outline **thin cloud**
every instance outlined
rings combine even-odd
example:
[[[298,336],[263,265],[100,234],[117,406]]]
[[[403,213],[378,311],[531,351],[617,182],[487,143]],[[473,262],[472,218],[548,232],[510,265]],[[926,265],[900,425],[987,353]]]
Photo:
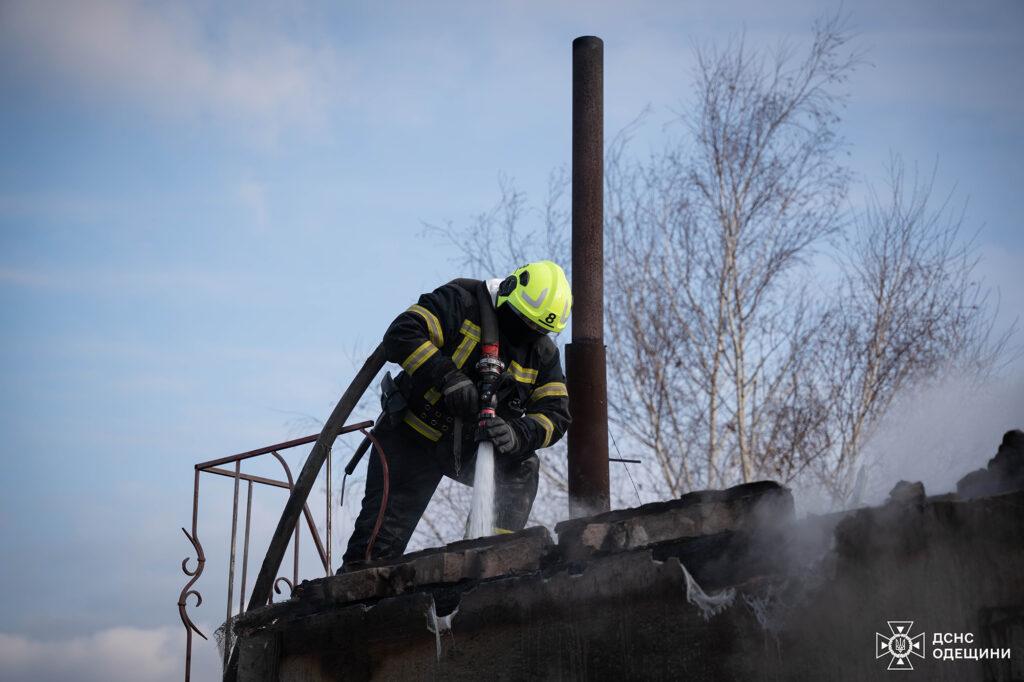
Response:
[[[173,682],[181,679],[184,665],[184,632],[182,628],[165,627],[150,629],[127,627],[115,627],[84,636],[48,641],[0,632],[0,678],[9,682],[62,682],[70,679],[79,682]],[[213,646],[196,647],[192,671],[198,679],[216,679],[218,671]]]
[[[156,267],[111,269],[107,268],[37,268],[0,265],[0,289],[25,289],[67,293],[75,292],[118,297],[127,296],[168,296],[176,298],[195,296],[229,299],[236,295],[238,284],[227,274],[210,270],[183,267],[163,268]]]
[[[0,39],[12,46],[36,77],[61,75],[80,90],[101,98],[124,96],[157,114],[202,117],[213,115],[229,123],[253,126],[263,132],[294,126],[322,125],[326,116],[330,94],[341,91],[337,56],[331,48],[296,41],[270,25],[234,18],[212,28],[183,4],[146,4],[122,0],[93,0],[69,3],[52,0],[13,2],[4,7]]]
[[[265,233],[270,224],[270,204],[268,200],[266,184],[255,180],[248,179],[238,182],[236,189],[236,198],[239,205],[245,212],[253,231],[257,233]]]

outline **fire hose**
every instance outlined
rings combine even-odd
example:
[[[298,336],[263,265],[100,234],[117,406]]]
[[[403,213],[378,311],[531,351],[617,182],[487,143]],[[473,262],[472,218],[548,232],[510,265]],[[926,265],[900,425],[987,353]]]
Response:
[[[382,527],[388,501],[390,489],[390,472],[387,457],[378,439],[373,435],[372,430],[368,431],[363,429],[364,438],[345,467],[341,493],[340,505],[344,505],[345,484],[348,476],[352,475],[355,469],[372,443],[381,463],[383,488],[381,502],[376,520],[368,542],[364,557],[364,561],[370,561],[373,547]],[[377,419],[377,424],[379,424],[384,415]]]
[[[382,526],[389,496],[390,480],[388,462],[385,454],[379,442],[371,432],[363,430],[365,438],[372,442],[381,462],[383,483],[382,497],[378,515],[365,552],[365,560],[370,562],[372,549]]]
[[[496,416],[496,394],[499,381],[505,367],[499,357],[499,348],[497,318],[486,283],[480,282],[476,288],[477,298],[481,319],[481,356],[475,367],[478,377],[478,389],[480,410],[478,417],[479,425]]]

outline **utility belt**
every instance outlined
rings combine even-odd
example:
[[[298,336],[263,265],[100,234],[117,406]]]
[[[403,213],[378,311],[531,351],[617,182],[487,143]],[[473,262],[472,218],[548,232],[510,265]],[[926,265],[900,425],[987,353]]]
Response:
[[[396,427],[401,423],[403,415],[408,406],[407,391],[403,391],[391,373],[387,372],[380,383],[382,416],[389,426]],[[405,378],[404,372],[399,378]]]
[[[418,447],[424,448],[432,454],[446,475],[459,480],[464,462],[463,452],[476,452],[472,447],[474,428],[471,419],[469,424],[448,414],[442,407],[443,401],[432,402],[427,399],[414,400],[411,394],[416,390],[409,376],[402,372],[396,379],[388,372],[381,381],[381,404],[382,410],[381,423],[402,434]]]
[[[455,426],[453,417],[444,410],[442,400],[431,401],[425,397],[415,399],[412,394],[416,390],[409,376],[403,372],[395,379],[388,371],[381,382],[381,403],[383,420],[391,427],[397,428],[402,424],[429,441],[436,443],[444,438]]]

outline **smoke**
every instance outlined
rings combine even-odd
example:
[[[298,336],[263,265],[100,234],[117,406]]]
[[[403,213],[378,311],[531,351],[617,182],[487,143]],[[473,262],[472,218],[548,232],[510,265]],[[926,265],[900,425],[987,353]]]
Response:
[[[995,454],[1003,434],[1008,430],[1024,427],[1024,377],[982,384],[962,377],[948,377],[942,381],[919,389],[909,394],[889,411],[868,443],[863,453],[867,476],[864,501],[872,503],[881,501],[898,480],[921,481],[929,495],[955,491],[957,481],[970,471],[984,467]]]
[[[1024,376],[1020,375],[981,383],[974,378],[952,374],[906,392],[886,413],[863,448],[857,473],[862,479],[862,492],[856,506],[875,505],[883,502],[894,485],[901,480],[922,482],[928,495],[955,492],[957,481],[969,472],[986,466],[988,460],[994,456],[1004,432],[1016,428],[1024,428]],[[818,489],[796,483],[793,492],[801,511],[819,512],[829,510],[827,495]]]

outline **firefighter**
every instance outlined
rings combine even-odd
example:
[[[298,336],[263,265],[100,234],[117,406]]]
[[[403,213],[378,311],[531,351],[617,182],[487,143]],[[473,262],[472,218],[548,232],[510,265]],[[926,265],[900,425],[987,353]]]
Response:
[[[382,340],[389,360],[401,365],[402,371],[393,381],[388,373],[382,385],[382,414],[372,432],[376,442],[370,455],[365,492],[341,570],[350,570],[365,561],[393,558],[401,555],[443,475],[471,486],[477,441],[491,440],[495,450],[495,532],[520,530],[525,526],[537,492],[540,463],[535,451],[556,444],[569,425],[568,396],[557,347],[550,336],[564,330],[573,302],[565,272],[552,261],[537,261],[519,268],[503,280],[455,280],[426,294],[393,321]],[[479,409],[476,363],[480,356],[482,313],[496,317],[500,355],[506,369],[498,382],[496,416],[477,425]],[[379,525],[385,476],[388,480],[388,496]],[[386,473],[376,450],[378,444],[386,457]],[[493,306],[492,311],[480,311],[483,304]]]

